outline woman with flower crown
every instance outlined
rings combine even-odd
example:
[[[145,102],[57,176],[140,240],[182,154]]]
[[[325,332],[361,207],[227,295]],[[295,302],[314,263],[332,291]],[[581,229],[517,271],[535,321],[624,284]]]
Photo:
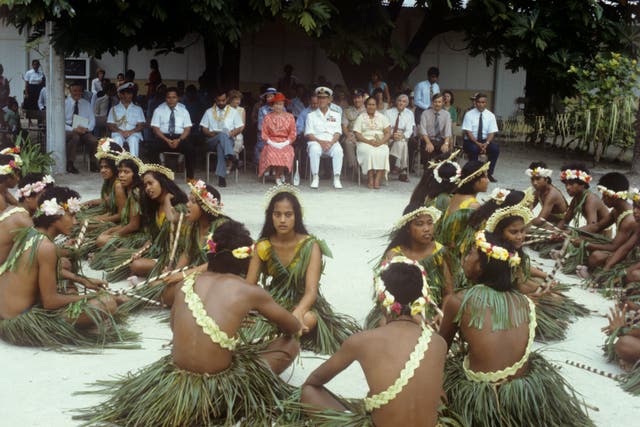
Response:
[[[451,193],[456,190],[458,182],[461,176],[462,170],[459,164],[453,160],[458,155],[459,151],[452,153],[441,154],[426,168],[420,181],[413,192],[410,201],[411,204],[422,204],[426,206],[434,206],[442,212],[444,212],[448,209],[451,198]]]
[[[0,151],[0,211],[5,209],[10,205],[15,206],[19,203],[9,191],[9,189],[15,188],[20,178],[22,164],[22,160],[19,154],[19,148],[7,148]]]
[[[99,346],[134,339],[135,335],[119,327],[113,315],[118,304],[111,295],[101,292],[89,296],[66,292],[58,287],[61,276],[61,266],[58,249],[52,240],[58,235],[70,235],[75,220],[74,216],[80,209],[79,194],[65,187],[51,187],[44,190],[39,200],[40,204],[33,218],[33,226],[21,229],[16,235],[14,244],[7,258],[0,268],[0,338],[15,345],[59,348],[67,345],[88,346]]]
[[[437,307],[441,306],[444,297],[453,292],[453,279],[447,263],[444,257],[444,245],[434,240],[434,230],[442,212],[432,206],[426,207],[420,204],[414,205],[410,204],[403,210],[403,215],[396,224],[390,234],[390,241],[377,268],[383,263],[397,256],[406,257],[419,263],[427,273],[431,296]],[[365,328],[370,329],[379,326],[384,320],[383,313],[376,304],[369,313],[365,321]]]
[[[446,362],[444,388],[451,410],[463,418],[467,425],[516,427],[525,426],[590,426],[594,425],[584,412],[580,401],[569,385],[539,353],[532,350],[537,320],[534,302],[516,290],[512,273],[522,260],[523,252],[502,237],[502,229],[524,240],[526,224],[532,219],[532,213],[520,204],[490,216],[485,229],[476,233],[474,246],[464,259],[463,268],[468,280],[474,283],[470,288],[448,297],[444,305],[444,318],[438,333],[451,345],[458,330],[465,344],[463,352]]]
[[[323,354],[333,354],[345,339],[359,329],[354,319],[348,316],[334,313],[329,303],[319,291],[319,281],[324,265],[322,256],[332,256],[325,242],[308,233],[304,224],[298,190],[292,186],[285,184],[273,188],[267,195],[267,206],[265,212],[265,222],[254,252],[247,276],[247,282],[264,286],[279,304],[290,310],[303,326],[303,335],[301,339],[302,348]],[[273,331],[269,324],[259,320],[245,333],[252,339],[270,337]]]

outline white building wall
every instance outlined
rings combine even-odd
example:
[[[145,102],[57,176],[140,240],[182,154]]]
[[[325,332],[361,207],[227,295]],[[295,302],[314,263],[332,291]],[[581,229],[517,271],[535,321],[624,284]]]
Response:
[[[25,47],[26,43],[25,36],[19,34],[17,30],[13,27],[8,27],[0,22],[0,62],[4,68],[3,76],[10,80],[11,96],[15,96],[21,106],[23,99],[24,82],[23,78],[24,74],[30,67],[30,59]]]

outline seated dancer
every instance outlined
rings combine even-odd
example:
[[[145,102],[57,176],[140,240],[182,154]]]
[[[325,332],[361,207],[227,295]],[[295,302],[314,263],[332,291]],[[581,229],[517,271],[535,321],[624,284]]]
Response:
[[[621,387],[626,391],[634,395],[640,396],[640,312],[636,311],[634,316],[627,316],[628,306],[625,304],[622,309],[618,307],[610,309],[610,315],[608,315],[609,325],[602,329],[608,337],[604,348],[610,361],[617,360],[622,368],[627,372],[622,376]]]
[[[622,251],[629,249],[630,252],[626,259],[617,263],[613,269],[615,273],[611,273],[618,275],[618,279],[614,278],[609,279],[609,286],[614,285],[625,285],[627,297],[640,294],[640,262],[637,261],[640,259],[638,246],[640,245],[640,232],[636,232],[635,237],[624,244],[619,250]],[[636,227],[640,228],[640,189],[636,188],[632,188],[629,193],[629,197],[633,204],[633,216],[636,223]],[[627,299],[626,303],[636,310],[640,310],[640,305]]]
[[[402,256],[418,262],[427,272],[431,295],[436,305],[440,306],[445,296],[453,292],[453,281],[449,267],[443,256],[444,249],[442,244],[434,240],[434,229],[436,224],[441,216],[441,212],[433,206],[427,207],[420,204],[414,205],[410,204],[404,210],[403,215],[396,224],[390,234],[390,241],[379,264],[381,265],[397,256]],[[376,304],[365,319],[365,326],[368,330],[384,323],[384,315]]]
[[[16,187],[20,178],[22,159],[18,154],[14,154],[8,153],[8,150],[12,150],[12,148],[1,150],[0,155],[0,211],[6,209],[8,205],[16,206],[18,202],[9,190]]]
[[[303,221],[299,192],[296,188],[287,184],[273,187],[267,194],[266,199],[265,221],[247,275],[247,282],[254,284],[268,285],[267,289],[278,303],[288,309],[303,324],[301,343],[304,349],[308,349],[320,354],[333,354],[345,339],[357,331],[359,327],[351,317],[334,313],[329,303],[319,292],[319,281],[324,265],[322,256],[332,256],[325,242],[308,233]],[[253,339],[259,339],[271,336],[272,328],[259,319],[245,334]]]
[[[438,408],[440,404],[446,348],[444,340],[426,325],[421,315],[432,302],[426,273],[419,262],[398,256],[385,263],[376,280],[377,301],[385,316],[385,325],[373,330],[361,332],[349,337],[332,357],[311,373],[303,385],[301,399],[303,406],[313,425],[322,426],[327,425],[374,426],[438,426]],[[370,389],[368,396],[359,402],[347,401],[337,397],[325,388],[325,384],[355,361],[360,364]]]
[[[299,345],[293,336],[299,333],[301,325],[291,314],[277,304],[267,292],[242,280],[248,266],[252,240],[244,226],[234,221],[228,221],[218,227],[208,243],[208,272],[192,274],[186,277],[173,305],[171,323],[173,334],[172,352],[154,363],[114,381],[101,382],[110,399],[97,406],[84,409],[79,417],[87,420],[88,425],[107,424],[142,425],[162,427],[185,426],[240,425],[254,426],[271,425],[282,402],[293,390],[277,376],[293,362],[299,350]],[[256,310],[286,334],[265,347],[244,344],[236,337],[243,321],[252,310]]]
[[[629,181],[624,175],[618,172],[612,172],[604,175],[600,178],[597,188],[602,194],[602,202],[611,210],[604,226],[616,225],[616,234],[614,239],[608,242],[584,242],[584,248],[588,256],[586,265],[579,265],[575,271],[582,278],[589,278],[589,272],[601,268],[605,273],[618,263],[627,257],[633,246],[625,243],[637,240],[638,227],[633,216],[633,208],[627,200],[629,191]],[[581,246],[583,238],[573,239],[574,246]]]
[[[462,170],[459,164],[453,161],[460,151],[456,151],[450,154],[441,155],[435,158],[424,171],[420,181],[414,190],[410,200],[410,204],[422,204],[426,206],[434,206],[442,212],[445,212],[448,208],[451,197],[451,193],[456,189],[456,185],[461,175]]]
[[[58,286],[60,260],[53,239],[60,234],[68,235],[71,231],[80,203],[76,192],[65,187],[52,187],[45,190],[39,200],[40,205],[33,218],[34,227],[22,228],[16,235],[14,244],[7,258],[0,268],[0,338],[15,345],[57,347],[66,345],[95,346],[131,339],[135,336],[117,326],[112,316],[118,304],[112,296],[102,292],[88,296],[82,296],[75,293],[64,293]]]
[[[541,210],[537,217],[532,220],[532,224],[538,226],[542,226],[547,222],[555,225],[564,219],[568,205],[563,195],[559,189],[552,184],[552,170],[548,169],[545,162],[532,162],[524,173],[530,177],[531,183],[535,191],[532,209],[539,203],[541,206]]]
[[[467,278],[475,284],[469,288],[447,298],[444,304],[444,318],[439,331],[450,347],[458,330],[466,344],[466,356],[462,354],[446,361],[444,387],[451,410],[459,415],[469,426],[594,426],[582,409],[580,402],[569,385],[540,354],[532,351],[536,325],[536,312],[533,302],[515,289],[511,270],[521,262],[522,251],[491,231],[481,230],[476,235],[475,246],[464,259],[463,267]],[[531,213],[525,213],[522,206],[515,206],[512,212],[502,212],[497,222],[490,218],[486,224],[495,224],[495,229],[502,227],[502,221],[507,221],[523,235],[525,223],[533,217]]]
[[[196,271],[204,273],[207,269],[207,237],[215,232],[216,228],[230,219],[223,215],[220,193],[213,187],[200,180],[193,184],[188,184],[191,190],[187,204],[187,214],[185,218],[187,222],[187,231],[180,236],[179,246],[182,250],[175,266],[176,270],[183,269],[182,271],[171,274],[162,279],[148,279],[141,285],[135,284],[134,294],[145,298],[134,298],[123,304],[121,308],[129,311],[145,305],[145,299],[159,300],[165,306],[172,307],[176,288],[175,285],[182,281],[186,275]],[[185,272],[184,267],[190,267]]]

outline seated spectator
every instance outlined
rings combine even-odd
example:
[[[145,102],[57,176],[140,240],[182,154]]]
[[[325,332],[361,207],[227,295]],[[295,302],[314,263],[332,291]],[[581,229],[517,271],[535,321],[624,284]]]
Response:
[[[303,109],[300,113],[296,120],[296,130],[298,135],[302,135],[304,138],[304,133],[306,124],[306,120],[309,113],[318,109],[318,97],[314,94],[309,97],[309,106]]]
[[[142,131],[146,124],[146,120],[142,108],[133,103],[133,85],[130,83],[124,83],[118,90],[118,94],[120,98],[120,103],[112,107],[109,112],[107,121],[108,127],[111,132],[111,138],[119,145],[123,147],[125,142],[128,144],[130,153],[138,158],[139,154],[139,145],[143,138]]]
[[[270,101],[277,92],[276,88],[267,88],[265,92],[260,96],[264,104],[258,109],[257,118],[257,141],[254,152],[254,159],[257,164],[259,164],[260,154],[264,146],[265,142],[262,138],[262,126],[264,118],[266,115],[273,111],[269,103]]]
[[[93,109],[89,101],[82,98],[83,92],[83,86],[81,82],[73,82],[69,88],[70,95],[66,98],[65,105],[65,126],[66,142],[67,172],[75,174],[79,173],[74,164],[78,146],[81,144],[87,145],[89,149],[90,163],[90,170],[94,172],[99,171],[94,156],[97,146],[97,139],[92,133],[95,126],[95,117]]]
[[[491,182],[498,182],[494,177],[495,168],[499,155],[499,147],[497,143],[493,141],[498,131],[496,119],[494,114],[486,109],[487,101],[487,96],[481,93],[476,95],[475,100],[475,107],[466,113],[463,120],[462,129],[464,132],[464,141],[463,148],[471,160],[478,160],[479,155],[486,155],[490,163],[489,174],[489,178]]]
[[[431,159],[445,153],[450,152],[452,147],[451,141],[452,139],[452,121],[449,112],[443,109],[443,95],[438,93],[433,96],[431,103],[431,107],[423,112],[420,121],[419,129],[418,133],[422,139],[421,148],[422,162],[425,167]]]
[[[453,124],[458,124],[458,113],[457,109],[454,105],[454,97],[453,92],[449,90],[445,90],[442,94],[443,94],[443,110],[449,112]]]
[[[308,149],[312,179],[311,188],[319,188],[319,175],[320,157],[324,155],[332,158],[333,168],[333,182],[334,188],[338,189],[342,188],[340,177],[343,159],[343,151],[338,141],[341,135],[341,115],[329,108],[330,98],[332,95],[332,90],[327,87],[322,86],[315,89],[315,93],[318,100],[318,109],[308,114],[305,126],[305,137],[308,141],[307,145]]]
[[[352,105],[343,110],[342,121],[343,138],[342,139],[343,148],[347,163],[347,167],[352,168],[357,166],[356,149],[357,141],[353,129],[356,118],[361,114],[365,112],[364,102],[365,92],[361,89],[355,89],[352,93]]]
[[[289,108],[290,112],[297,118],[300,114],[305,108],[305,101],[308,97],[304,85],[298,84],[295,88],[296,95],[291,101]]]
[[[285,180],[282,176],[286,168],[290,174],[293,170],[294,150],[292,145],[296,137],[296,128],[295,119],[291,113],[286,112],[285,108],[285,104],[289,102],[282,93],[277,93],[270,101],[273,111],[265,117],[262,128],[262,138],[266,143],[261,154],[259,168],[259,176],[263,176],[267,168],[275,169],[275,179],[276,185],[284,184]]]
[[[399,180],[402,182],[409,182],[408,175],[408,142],[413,134],[415,125],[413,113],[405,107],[408,105],[409,100],[407,94],[400,94],[396,99],[396,107],[387,110],[386,115],[390,123],[394,123],[391,129],[390,148],[390,154],[393,165],[393,169],[394,173],[399,173]]]
[[[234,150],[234,138],[241,133],[244,127],[240,115],[237,110],[227,104],[227,96],[225,90],[219,90],[215,100],[214,106],[206,110],[200,124],[202,132],[207,138],[208,151],[217,151],[217,160],[216,173],[219,187],[226,187],[226,177],[231,171],[232,166],[237,168],[237,159]]]
[[[103,69],[99,68],[96,71],[96,73],[97,77],[92,80],[91,85],[91,92],[96,94],[100,92],[105,90],[104,83],[105,72]]]
[[[93,105],[96,122],[94,134],[97,136],[101,137],[106,135],[107,125],[107,118],[112,106],[116,104],[118,101],[116,94],[116,89],[115,85],[110,83],[107,79],[103,79],[103,89],[96,94],[96,98]]]
[[[391,101],[390,91],[387,83],[382,80],[382,77],[380,72],[376,70],[371,75],[371,79],[368,85],[369,96],[374,96],[376,92],[376,89],[380,89],[381,93],[384,95],[382,100],[385,104],[389,105]]]
[[[116,87],[119,88],[125,81],[125,77],[123,73],[118,73],[116,77]]]
[[[241,132],[237,134],[234,140],[234,153],[239,160],[239,154],[243,151],[244,147],[244,143],[243,132],[246,126],[246,112],[244,108],[240,105],[242,101],[243,96],[241,92],[237,90],[231,90],[228,94],[229,101],[229,105],[237,111],[243,124]]]
[[[366,113],[358,116],[354,125],[354,133],[358,141],[357,148],[357,156],[362,172],[368,176],[368,188],[373,189],[379,189],[381,181],[385,173],[389,172],[389,149],[388,144],[390,137],[391,129],[388,118],[377,110],[377,103],[375,97],[368,97],[365,103]]]
[[[382,89],[378,88],[376,90],[375,88],[373,92],[370,96],[376,100],[376,105],[377,111],[378,111],[382,113],[387,109],[389,105],[384,99],[384,93]]]
[[[192,142],[189,137],[192,125],[189,113],[185,107],[178,102],[178,96],[176,87],[171,87],[166,89],[166,93],[165,102],[157,107],[153,113],[151,124],[152,130],[157,139],[154,143],[154,150],[156,158],[161,152],[181,152],[185,157],[185,164],[188,182],[194,181],[194,168],[195,154]]]

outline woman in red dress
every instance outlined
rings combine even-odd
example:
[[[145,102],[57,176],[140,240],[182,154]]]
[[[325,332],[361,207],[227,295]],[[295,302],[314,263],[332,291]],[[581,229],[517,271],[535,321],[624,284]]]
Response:
[[[259,177],[263,176],[266,170],[270,169],[274,172],[276,180],[276,185],[284,183],[285,179],[283,176],[285,168],[290,172],[292,171],[295,152],[292,145],[296,137],[296,126],[294,116],[285,110],[285,103],[289,102],[282,93],[277,93],[269,102],[274,111],[265,116],[262,128],[262,139],[266,141],[260,157],[259,170]]]

